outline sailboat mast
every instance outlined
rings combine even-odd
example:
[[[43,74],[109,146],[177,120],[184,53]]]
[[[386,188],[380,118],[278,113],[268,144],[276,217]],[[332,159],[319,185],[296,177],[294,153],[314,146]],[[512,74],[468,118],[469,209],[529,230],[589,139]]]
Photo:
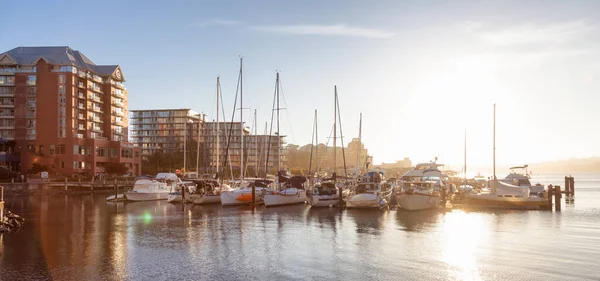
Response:
[[[243,76],[242,74],[243,58],[240,57],[240,70],[239,74],[240,84],[240,132],[241,130],[240,143],[240,177],[242,179],[244,179],[244,135],[243,114]]]
[[[356,171],[356,176],[360,175],[359,174],[359,170],[360,158],[362,150],[362,113],[360,113],[359,126],[359,139],[357,155],[356,160],[356,167],[355,165]]]
[[[197,147],[196,164],[196,178],[198,178],[199,174],[199,168],[200,142],[200,137],[201,125],[203,118],[203,113],[199,114],[198,127],[197,140],[196,138],[197,143]]]
[[[465,128],[464,141],[464,184],[466,187],[467,183],[467,143],[466,139],[467,139],[466,129]]]
[[[259,163],[259,151],[258,147],[259,147],[258,141],[258,137],[257,130],[258,132],[257,123],[257,111],[255,108],[254,113],[254,125],[253,123],[254,131],[254,138],[255,142],[254,143],[254,147],[255,153],[253,153],[255,158],[255,169],[254,167],[255,173],[255,177],[258,177],[258,168],[260,164]]]
[[[316,109],[315,111],[315,143],[316,147],[315,151],[316,155],[316,168],[317,176],[318,178],[319,168],[319,162],[318,145],[319,145],[318,140],[318,123],[317,118],[318,120],[317,111]]]
[[[336,139],[337,141],[337,86],[334,86],[334,127],[333,129],[334,133],[333,142],[334,158],[333,156],[334,162],[334,175],[336,174],[337,162],[337,144]],[[336,176],[334,176],[334,183],[336,179]]]
[[[496,147],[495,143],[496,141],[495,134],[496,136],[496,104],[494,104],[494,108],[493,127],[493,175],[494,183],[496,180]]]
[[[219,127],[220,103],[220,77],[217,77],[217,101],[216,116],[217,114],[216,123],[216,173],[219,174],[219,170],[220,144],[220,131]]]
[[[279,72],[277,72],[276,83],[276,87],[277,111],[277,134],[278,146],[277,163],[278,171],[280,171],[281,170],[280,161],[281,143],[280,126],[280,114],[279,109],[280,111],[279,99],[280,89]]]

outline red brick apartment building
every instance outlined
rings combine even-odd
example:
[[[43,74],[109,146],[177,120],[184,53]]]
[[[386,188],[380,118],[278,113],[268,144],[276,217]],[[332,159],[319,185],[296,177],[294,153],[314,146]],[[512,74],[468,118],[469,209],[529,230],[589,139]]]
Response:
[[[0,54],[0,167],[16,172],[25,173],[35,163],[47,165],[57,172],[65,175],[80,174],[94,175],[104,171],[104,166],[108,163],[125,163],[130,169],[130,174],[139,175],[141,168],[140,150],[128,142],[127,91],[123,84],[125,80],[119,65],[96,65],[82,53],[64,45],[60,47],[18,47]]]

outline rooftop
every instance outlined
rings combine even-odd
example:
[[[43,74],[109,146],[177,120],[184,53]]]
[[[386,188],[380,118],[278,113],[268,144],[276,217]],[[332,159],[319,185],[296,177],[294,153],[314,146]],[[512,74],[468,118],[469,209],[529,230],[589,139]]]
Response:
[[[49,64],[65,66],[75,66],[78,68],[90,71],[102,76],[110,76],[116,73],[117,78],[124,80],[121,76],[120,70],[118,65],[97,65],[82,53],[67,46],[43,46],[41,47],[18,47],[0,54],[0,60],[5,64],[30,65],[34,65],[41,59],[45,60]],[[118,68],[120,72],[116,72]]]

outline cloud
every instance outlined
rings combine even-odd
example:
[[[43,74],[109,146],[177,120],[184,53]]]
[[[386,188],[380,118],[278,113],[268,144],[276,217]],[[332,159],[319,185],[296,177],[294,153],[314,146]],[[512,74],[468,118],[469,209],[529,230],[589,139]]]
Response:
[[[227,27],[236,26],[241,24],[241,22],[233,20],[229,20],[214,18],[216,19],[209,19],[199,23],[191,24],[194,26],[206,27],[213,26],[222,26]]]
[[[481,40],[489,45],[500,46],[546,45],[559,45],[571,43],[575,40],[587,37],[597,28],[583,20],[576,20],[570,21],[547,24],[538,24],[530,23],[505,27],[487,28],[482,23],[472,22],[464,23],[469,33],[475,34]]]
[[[256,26],[252,28],[262,31],[282,34],[297,35],[319,35],[344,36],[370,38],[386,38],[393,37],[395,34],[389,31],[378,29],[359,27],[353,27],[343,24],[327,25],[305,24],[300,25],[284,25]]]

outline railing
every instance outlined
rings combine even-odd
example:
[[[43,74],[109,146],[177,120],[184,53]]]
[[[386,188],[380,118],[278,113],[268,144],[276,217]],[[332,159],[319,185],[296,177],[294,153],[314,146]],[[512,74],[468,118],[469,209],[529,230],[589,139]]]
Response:
[[[85,94],[80,92],[79,91],[78,96],[79,98],[84,99],[85,99]]]
[[[83,120],[85,120],[85,118],[83,114],[79,114],[78,117],[78,119]]]
[[[97,136],[92,137],[95,139],[102,140],[108,140],[108,138],[107,137]]]
[[[95,86],[91,85],[90,84],[88,88],[91,90],[99,92],[101,91],[100,87]]]
[[[86,73],[81,71],[79,71],[78,74],[79,77],[82,78],[86,78]]]
[[[91,95],[89,96],[88,97],[88,98],[98,102],[102,102],[101,98],[97,96]]]
[[[1,68],[0,71],[0,73],[5,74],[14,74],[16,72],[16,68]]]
[[[78,87],[83,88],[85,88],[84,84],[81,82],[79,82],[78,85]]]
[[[112,111],[112,114],[121,115],[119,116],[124,116],[124,112],[120,111]]]
[[[84,138],[84,134],[77,134],[76,137],[82,139]]]

